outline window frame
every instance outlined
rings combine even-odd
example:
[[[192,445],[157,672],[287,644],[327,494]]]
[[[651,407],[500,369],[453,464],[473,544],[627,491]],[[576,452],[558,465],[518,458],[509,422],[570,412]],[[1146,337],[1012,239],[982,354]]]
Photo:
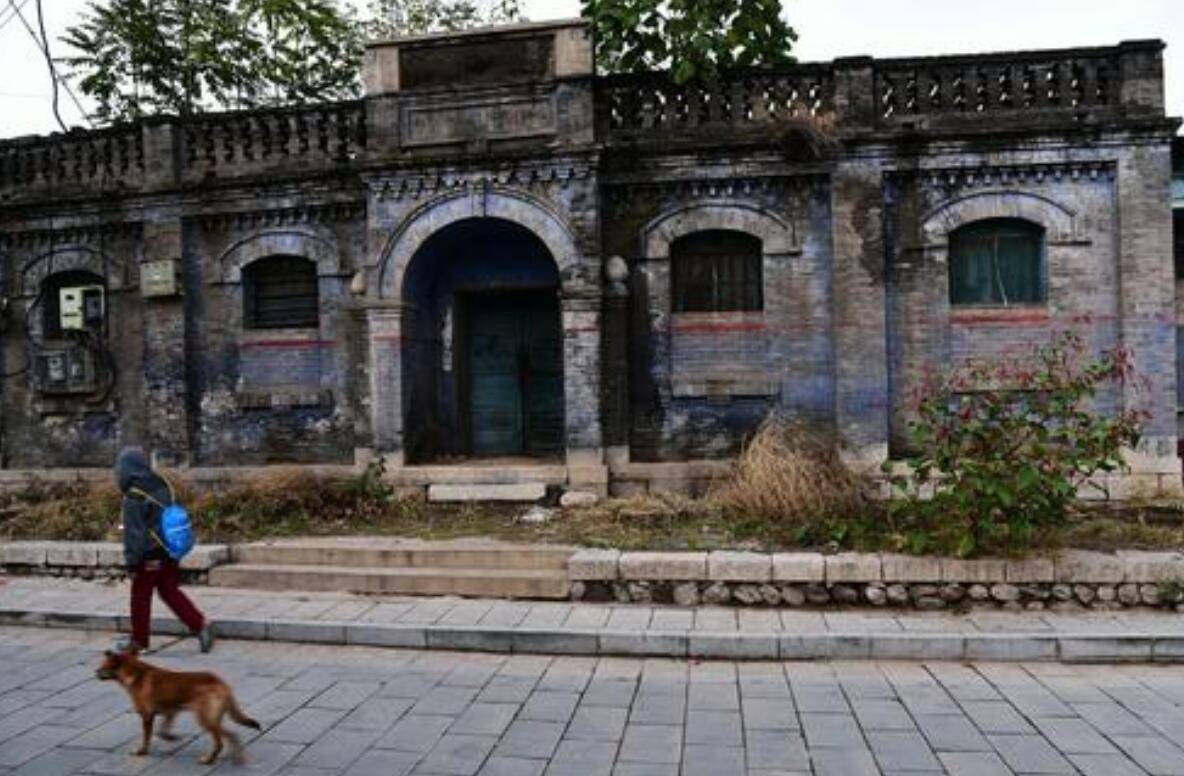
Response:
[[[949,234],[947,258],[947,299],[951,308],[960,309],[986,308],[1007,309],[1042,307],[1048,303],[1049,290],[1046,231],[1044,227],[1027,219],[1012,217],[997,217],[973,221],[958,227]],[[1029,249],[1034,249],[1034,292],[1032,296],[1010,301],[1001,274],[999,240],[1004,237],[1030,239]],[[996,243],[989,258],[995,277],[991,280],[987,298],[980,297],[975,299],[959,298],[958,289],[969,282],[961,277],[960,272],[970,273],[961,265],[974,259],[971,249],[974,241],[984,242],[991,239]]]
[[[259,258],[243,267],[241,271],[242,309],[242,329],[255,331],[282,330],[314,330],[320,327],[320,281],[317,263],[309,258],[296,254],[276,254]],[[307,286],[311,289],[290,297],[304,300],[283,318],[283,313],[272,310],[260,312],[260,291],[269,285]],[[272,289],[271,301],[286,298]],[[288,265],[290,274],[286,274],[278,268],[282,264]],[[295,267],[300,267],[302,273],[298,278]]]
[[[725,229],[703,229],[680,236],[670,246],[670,267],[671,309],[673,313],[759,313],[764,311],[764,252],[762,238],[744,231]],[[690,278],[702,274],[711,275],[707,282],[691,282]],[[710,240],[733,241],[731,246],[710,244]],[[695,262],[701,266],[692,267]]]

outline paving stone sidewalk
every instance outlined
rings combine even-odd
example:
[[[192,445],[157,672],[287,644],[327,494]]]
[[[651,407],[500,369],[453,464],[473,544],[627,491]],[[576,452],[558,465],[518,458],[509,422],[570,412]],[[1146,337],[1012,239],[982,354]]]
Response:
[[[318,593],[278,593],[195,586],[189,589],[223,636],[261,640],[552,654],[627,655],[748,659],[869,658],[1106,661],[1184,659],[1184,616],[1152,611],[1084,611],[1076,613],[973,611],[965,614],[879,610],[813,610],[619,605],[440,598],[381,597]],[[127,629],[128,583],[106,583],[36,577],[0,577],[0,622],[107,630]],[[163,633],[179,633],[179,624],[158,601],[154,629]]]
[[[151,659],[170,668],[215,670],[232,684],[242,706],[262,723],[262,732],[245,732],[247,763],[200,767],[195,759],[209,744],[187,716],[178,720],[179,743],[154,742],[150,757],[129,756],[140,727],[119,687],[97,681],[92,673],[108,634],[62,629],[0,627],[0,773],[10,776],[249,774],[253,776],[679,776],[871,776],[875,774],[1077,774],[1111,776],[1184,773],[1184,666],[1149,665],[1093,666],[1039,663],[848,661],[820,662],[749,662],[507,655],[223,641],[211,655],[200,655],[190,640],[168,648]]]

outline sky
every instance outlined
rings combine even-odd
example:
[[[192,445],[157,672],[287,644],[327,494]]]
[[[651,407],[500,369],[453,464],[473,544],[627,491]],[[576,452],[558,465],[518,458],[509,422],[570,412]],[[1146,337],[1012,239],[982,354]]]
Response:
[[[1078,46],[1111,45],[1127,39],[1158,38],[1166,41],[1165,63],[1168,113],[1184,117],[1184,0],[962,0],[783,0],[786,16],[800,36],[794,52],[800,61],[814,61],[854,55],[903,56]],[[35,0],[0,0],[0,138],[49,132],[57,128],[51,110],[50,83],[45,64],[32,38],[11,11],[11,4],[22,6],[28,21],[35,26]],[[55,41],[85,8],[89,0],[42,0],[47,29],[55,55],[64,55],[67,49]],[[579,0],[524,0],[526,16],[535,21],[578,16]],[[60,109],[67,124],[82,124],[82,113],[63,92]],[[346,0],[362,6],[362,0]]]

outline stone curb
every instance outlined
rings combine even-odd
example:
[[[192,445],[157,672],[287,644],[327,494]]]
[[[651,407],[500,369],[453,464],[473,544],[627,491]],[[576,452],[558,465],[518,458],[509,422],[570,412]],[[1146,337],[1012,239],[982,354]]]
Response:
[[[216,634],[225,638],[277,642],[548,655],[660,657],[741,660],[977,660],[999,662],[1060,661],[1071,663],[1154,662],[1184,663],[1184,634],[1141,632],[1116,634],[1111,632],[946,634],[942,633],[809,633],[805,634],[691,631],[637,631],[586,629],[524,629],[472,626],[433,626],[270,619],[223,618],[215,621]],[[109,631],[128,630],[128,617],[116,614],[85,612],[53,612],[0,608],[0,625]],[[185,630],[176,619],[153,618],[154,634],[183,635]]]
[[[116,542],[28,541],[0,543],[0,567],[10,566],[36,570],[55,568],[103,570],[112,569],[122,572],[124,568],[123,545]],[[203,572],[231,561],[230,545],[220,544],[199,544],[180,563],[181,570]]]
[[[831,556],[813,552],[767,553],[722,551],[702,552],[622,552],[615,550],[579,549],[569,558],[569,576],[574,581],[680,581],[711,582],[865,584],[875,583],[1044,584],[1184,584],[1184,552],[1119,551],[1114,554],[1070,549],[1045,558],[968,560],[883,553],[839,553]],[[0,565],[26,569],[123,569],[121,544],[108,542],[17,541],[0,543]],[[201,544],[181,563],[184,570],[205,571],[232,561],[232,545]]]
[[[1107,553],[1070,549],[1048,556],[1019,559],[988,558],[969,560],[928,556],[845,552],[832,555],[811,552],[771,553],[721,551],[703,552],[619,552],[615,550],[582,549],[575,552],[569,562],[573,580],[610,582],[619,581],[777,582],[874,583],[1048,584],[1055,583],[1129,584],[1184,583],[1184,553],[1169,551],[1122,551]]]

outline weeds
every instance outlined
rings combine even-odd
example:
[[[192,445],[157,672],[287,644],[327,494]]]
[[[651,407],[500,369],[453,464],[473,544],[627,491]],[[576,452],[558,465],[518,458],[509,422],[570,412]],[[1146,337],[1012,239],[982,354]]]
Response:
[[[730,478],[713,489],[707,499],[731,515],[764,520],[786,521],[803,525],[856,516],[867,511],[868,483],[843,464],[833,443],[802,424],[773,416],[766,420],[745,447]]]

